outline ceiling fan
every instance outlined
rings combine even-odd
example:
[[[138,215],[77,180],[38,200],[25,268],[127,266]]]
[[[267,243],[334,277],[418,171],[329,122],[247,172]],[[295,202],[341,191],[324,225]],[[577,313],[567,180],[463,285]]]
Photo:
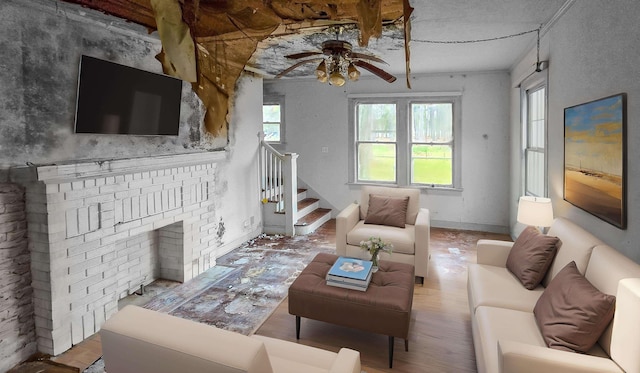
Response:
[[[284,56],[287,58],[296,60],[303,59],[276,75],[275,78],[281,77],[302,65],[313,63],[319,63],[315,71],[316,76],[319,81],[323,83],[328,82],[332,85],[339,86],[343,86],[346,82],[345,76],[354,81],[358,80],[360,73],[356,67],[365,69],[389,83],[393,83],[396,79],[396,77],[366,61],[372,61],[386,64],[386,62],[379,58],[368,54],[353,52],[351,42],[336,39],[332,40],[327,40],[322,43],[321,51],[308,51]],[[307,58],[319,55],[325,55],[322,57]]]

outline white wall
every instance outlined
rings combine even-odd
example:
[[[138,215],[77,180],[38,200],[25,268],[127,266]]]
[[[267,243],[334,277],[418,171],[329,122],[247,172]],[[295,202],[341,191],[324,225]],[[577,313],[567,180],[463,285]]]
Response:
[[[216,214],[224,219],[225,235],[223,239],[223,248],[217,252],[219,256],[237,247],[241,243],[260,234],[262,230],[262,220],[258,166],[258,156],[259,142],[258,133],[262,128],[262,79],[245,73],[238,82],[234,106],[231,112],[231,119],[229,131],[229,143],[227,147],[227,162],[220,164],[220,180],[216,180],[216,188],[220,188],[222,199],[215,204],[219,209]]]
[[[398,79],[393,85],[375,78],[362,79],[354,84],[350,82],[340,88],[318,83],[314,80],[289,80],[265,81],[264,95],[285,95],[286,151],[299,153],[298,164],[298,178],[317,192],[326,206],[334,208],[334,215],[359,197],[360,186],[348,185],[348,94],[370,93],[462,92],[462,191],[444,191],[424,188],[421,195],[421,205],[429,209],[433,225],[438,226],[504,232],[508,232],[509,220],[508,203],[509,181],[509,161],[507,156],[509,147],[509,90],[510,78],[507,72],[477,73],[416,76],[412,79],[413,90],[406,89],[404,79]],[[321,153],[321,147],[329,147],[329,153]]]
[[[553,203],[555,215],[568,218],[636,261],[640,263],[640,217],[639,213],[640,195],[637,191],[640,187],[640,137],[638,122],[640,115],[640,84],[639,73],[640,50],[637,45],[640,38],[640,25],[637,18],[640,13],[640,2],[632,0],[616,1],[593,1],[584,2],[576,1],[543,38],[543,58],[549,60],[548,113],[548,147],[549,195]],[[563,200],[564,125],[563,120],[564,108],[622,92],[627,93],[627,218],[627,230],[622,230],[599,219]],[[517,192],[521,186],[519,156],[518,150],[514,141],[511,152],[513,161],[512,174],[511,222],[515,225],[515,216]],[[511,115],[512,139],[518,139],[520,135],[519,113],[520,107],[516,92],[512,91],[511,97],[512,103]],[[522,71],[533,63],[535,56],[531,54],[514,68],[514,80],[519,74],[515,71]]]

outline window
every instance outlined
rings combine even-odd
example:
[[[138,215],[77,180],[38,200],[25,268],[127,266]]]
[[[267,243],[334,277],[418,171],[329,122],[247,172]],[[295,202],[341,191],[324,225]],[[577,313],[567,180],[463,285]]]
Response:
[[[460,158],[455,135],[459,129],[459,117],[460,97],[457,93],[455,96],[395,96],[383,98],[356,97],[350,99],[350,120],[352,124],[350,134],[354,145],[350,152],[350,181],[357,183],[412,185],[425,187],[458,188],[460,177],[458,173]]]
[[[357,139],[356,143],[358,162],[358,181],[396,182],[397,147],[396,124],[396,105],[392,103],[364,103],[357,105]]]
[[[453,103],[411,103],[411,184],[424,184],[453,186]]]
[[[545,157],[546,141],[546,88],[544,84],[538,84],[532,88],[526,89],[523,95],[524,100],[523,104],[524,112],[523,118],[524,126],[523,133],[524,137],[523,141],[524,147],[524,191],[525,195],[529,195],[543,197],[547,196],[546,179],[547,174]]]
[[[283,101],[280,97],[275,99],[267,100],[266,99],[263,105],[263,132],[265,136],[265,141],[273,143],[282,143],[284,138],[283,134],[284,130],[283,119],[284,109]]]

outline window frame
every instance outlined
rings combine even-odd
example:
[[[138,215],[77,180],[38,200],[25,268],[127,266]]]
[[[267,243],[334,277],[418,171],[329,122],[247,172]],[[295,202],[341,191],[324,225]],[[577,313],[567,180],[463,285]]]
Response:
[[[520,86],[521,90],[520,94],[521,116],[521,167],[522,171],[521,176],[521,195],[540,197],[548,197],[549,192],[548,179],[548,82],[546,70],[532,76],[524,81]],[[544,88],[544,95],[543,99],[544,107],[544,122],[543,127],[544,133],[542,137],[544,142],[543,148],[529,146],[530,134],[530,118],[529,114],[530,108],[530,94],[538,91]],[[529,172],[529,154],[536,153],[540,154],[544,157],[542,174],[543,182],[543,195],[538,195],[533,191],[529,189],[529,182],[528,178]]]
[[[435,189],[451,191],[462,191],[461,158],[461,126],[462,92],[435,92],[431,93],[393,94],[356,94],[348,96],[349,118],[349,184],[364,185],[393,185],[405,187],[413,187],[423,189]],[[411,183],[411,145],[416,143],[411,142],[411,107],[412,103],[449,103],[453,104],[452,133],[452,185],[445,185]],[[362,103],[376,103],[380,104],[389,103],[396,103],[396,183],[390,183],[379,181],[367,181],[359,180],[358,176],[357,127],[357,106]]]
[[[279,124],[280,130],[280,141],[266,141],[267,143],[272,144],[285,144],[285,103],[284,96],[278,96],[268,96],[264,97],[262,106],[271,105],[280,105],[280,120]],[[264,134],[264,123],[277,123],[275,122],[265,122],[264,118],[263,116],[262,127],[262,131]]]

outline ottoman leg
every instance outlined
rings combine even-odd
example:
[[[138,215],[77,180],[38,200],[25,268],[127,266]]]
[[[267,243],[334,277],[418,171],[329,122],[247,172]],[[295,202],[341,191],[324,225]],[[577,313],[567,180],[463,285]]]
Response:
[[[301,320],[300,316],[296,316],[296,339],[299,340],[300,338],[300,324]]]
[[[391,370],[393,362],[394,344],[394,338],[393,336],[389,336],[389,367]]]
[[[408,339],[405,339],[405,351],[408,352],[409,350],[409,343]]]

